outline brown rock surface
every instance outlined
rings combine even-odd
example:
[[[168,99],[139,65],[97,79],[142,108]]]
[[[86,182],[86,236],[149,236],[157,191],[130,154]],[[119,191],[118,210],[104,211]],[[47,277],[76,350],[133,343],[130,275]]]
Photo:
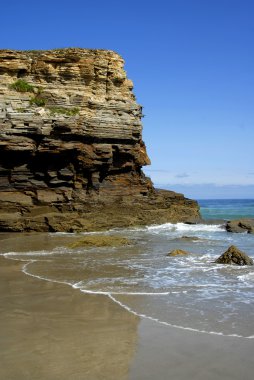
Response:
[[[242,233],[246,232],[249,233],[254,234],[254,219],[243,219],[239,220],[235,220],[229,221],[226,223],[226,230],[229,232],[238,233]]]
[[[203,239],[195,236],[183,236],[179,238],[183,241],[190,241],[194,242],[199,241],[203,241],[207,239]]]
[[[169,256],[179,256],[188,255],[189,253],[187,251],[179,249],[175,249],[173,250],[166,255]]]
[[[240,265],[240,266],[247,265],[253,265],[253,261],[250,257],[233,245],[229,247],[226,252],[225,252],[214,262],[221,264]]]
[[[154,223],[195,221],[200,217],[197,203],[173,192],[167,191],[155,190],[150,180],[142,172],[141,167],[150,163],[142,137],[142,107],[137,104],[132,91],[133,85],[127,77],[123,68],[124,60],[113,51],[81,49],[75,48],[46,51],[22,51],[0,50],[0,227],[0,231],[85,231]],[[32,86],[32,90],[21,92],[12,87],[19,80]]]
[[[97,235],[92,235],[83,237],[79,239],[73,243],[69,244],[69,247],[74,249],[75,248],[80,248],[85,247],[83,248],[98,247],[117,247],[126,245],[131,244],[129,240],[123,237],[119,236],[111,236],[99,235],[95,234]]]

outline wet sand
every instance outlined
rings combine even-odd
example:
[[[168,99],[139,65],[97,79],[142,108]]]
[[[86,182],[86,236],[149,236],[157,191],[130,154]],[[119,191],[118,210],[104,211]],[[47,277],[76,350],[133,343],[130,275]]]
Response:
[[[130,314],[104,296],[86,295],[68,286],[52,283],[26,276],[20,271],[21,263],[0,257],[0,294],[1,298],[0,309],[0,379],[7,380],[84,380],[97,380],[126,379],[131,362],[136,348],[138,317]]]
[[[244,339],[216,336],[172,328],[133,315],[105,296],[84,294],[64,284],[51,283],[28,276],[21,272],[22,262],[0,257],[0,379],[9,380],[122,380],[169,380],[188,380],[192,377],[198,380],[227,380],[252,379],[254,370],[254,339]],[[6,250],[9,244],[13,246],[12,238],[9,243],[5,241]]]
[[[178,380],[187,380],[191,379],[200,380],[249,380],[253,379],[254,369],[254,363],[253,359],[254,349],[254,343],[253,339],[243,339],[228,337],[222,337],[199,333],[167,327],[146,320],[142,320],[139,326],[138,333],[139,337],[137,351],[131,366],[129,380],[167,380],[171,379]]]

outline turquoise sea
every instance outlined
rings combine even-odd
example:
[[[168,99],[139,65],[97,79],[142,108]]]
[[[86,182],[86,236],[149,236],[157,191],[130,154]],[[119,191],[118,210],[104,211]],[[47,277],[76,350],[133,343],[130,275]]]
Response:
[[[201,208],[201,214],[204,219],[218,219],[227,220],[243,218],[254,218],[254,199],[211,199],[205,200],[197,200]]]
[[[130,313],[166,326],[207,334],[227,336],[236,339],[254,339],[254,266],[231,266],[215,264],[215,259],[225,252],[230,245],[235,245],[254,259],[254,235],[243,233],[228,233],[225,229],[223,220],[244,217],[254,217],[254,200],[200,200],[201,211],[204,219],[216,219],[216,221],[190,225],[182,223],[147,226],[136,228],[117,229],[105,231],[101,234],[126,237],[131,243],[122,247],[70,248],[70,244],[88,233],[79,234],[69,233],[27,234],[25,238],[18,234],[9,234],[2,242],[0,253],[6,260],[17,260],[22,263],[22,270],[24,274],[44,281],[67,284],[75,291],[81,291],[85,298],[87,294],[102,295],[107,297]],[[187,255],[171,257],[166,254],[175,249],[187,250]]]

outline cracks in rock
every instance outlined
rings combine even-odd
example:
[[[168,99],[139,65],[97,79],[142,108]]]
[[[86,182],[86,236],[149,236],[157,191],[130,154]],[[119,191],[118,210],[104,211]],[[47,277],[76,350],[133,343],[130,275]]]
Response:
[[[99,177],[99,181],[101,184],[108,175],[109,173],[109,165],[102,165],[101,169],[100,167]]]
[[[110,58],[107,62],[107,66],[106,79],[105,95],[105,100],[108,94],[108,85],[110,81],[109,76],[109,68]]]
[[[55,230],[50,224],[48,217],[44,217],[45,223],[47,225],[49,233],[50,232],[57,232]]]

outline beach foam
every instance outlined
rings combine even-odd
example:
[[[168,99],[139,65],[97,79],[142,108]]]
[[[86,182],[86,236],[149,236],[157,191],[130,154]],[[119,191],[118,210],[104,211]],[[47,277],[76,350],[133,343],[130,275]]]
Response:
[[[118,296],[157,296],[167,296],[170,294],[186,294],[186,290],[182,291],[162,292],[118,292],[96,291],[83,288],[85,287],[83,282],[74,283],[67,281],[63,281],[52,279],[34,274],[29,271],[29,266],[38,260],[29,260],[22,268],[22,272],[28,275],[38,279],[55,283],[63,284],[71,286],[75,289],[79,290],[83,293],[88,294],[103,295],[108,297],[114,302],[129,312],[141,318],[144,318],[160,324],[174,328],[191,331],[204,334],[208,334],[226,337],[242,338],[247,339],[253,339],[254,335],[245,336],[238,334],[234,333],[230,334],[226,334],[222,332],[215,331],[211,331],[185,326],[180,325],[166,321],[164,321],[146,314],[137,311],[133,309],[124,303],[117,299]],[[11,257],[13,255],[7,255],[4,257],[16,260],[18,259]],[[209,286],[214,286],[214,284],[209,284]]]
[[[221,232],[225,229],[220,225],[198,224],[193,224],[193,225],[182,223],[173,224],[171,223],[166,223],[161,225],[147,226],[146,229],[151,232],[171,231],[188,232]]]

